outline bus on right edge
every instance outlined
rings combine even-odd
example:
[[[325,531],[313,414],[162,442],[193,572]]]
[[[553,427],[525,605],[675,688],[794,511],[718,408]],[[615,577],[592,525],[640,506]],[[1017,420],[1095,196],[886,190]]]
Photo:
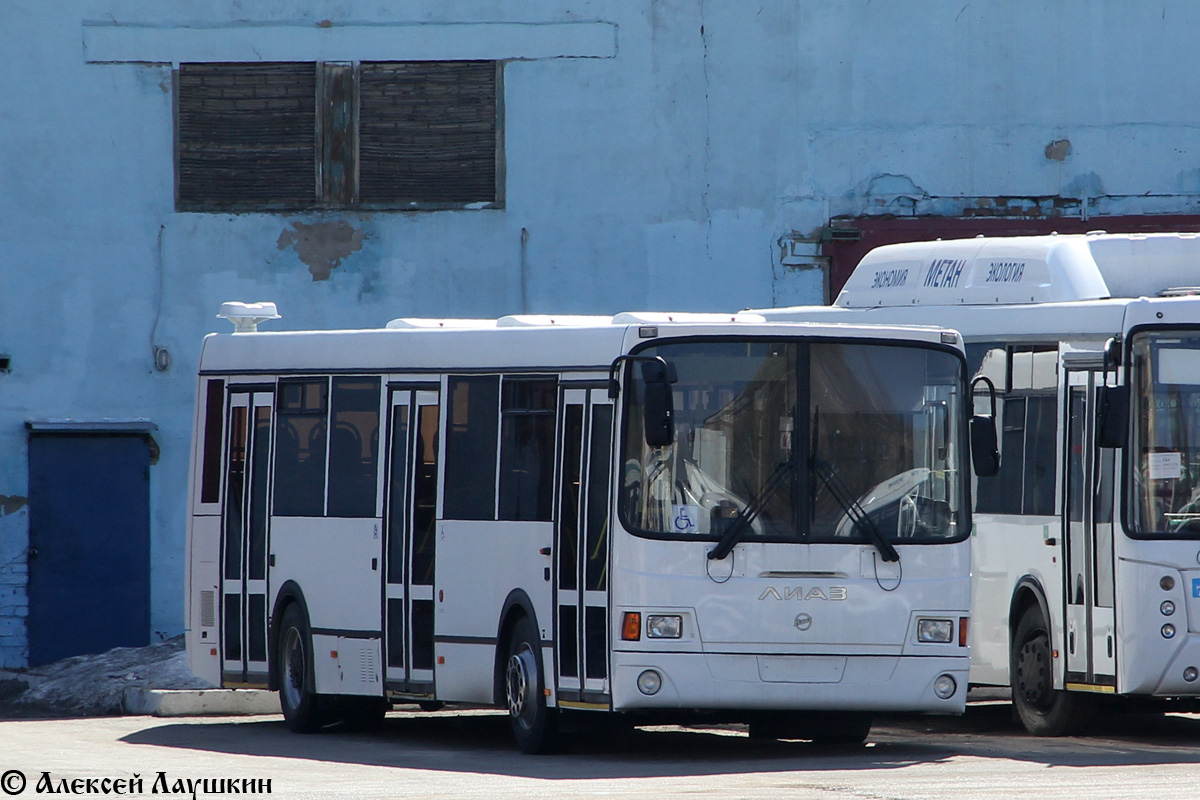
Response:
[[[1194,711],[1200,694],[1200,235],[1181,233],[1137,235],[1098,234],[976,238],[883,246],[866,255],[832,306],[759,310],[767,319],[920,324],[952,327],[963,333],[978,409],[993,405],[1001,435],[1000,469],[994,477],[977,479],[974,521],[970,683],[979,686],[1009,686],[1022,725],[1033,734],[1052,736],[1079,732],[1096,711],[1113,707]]]

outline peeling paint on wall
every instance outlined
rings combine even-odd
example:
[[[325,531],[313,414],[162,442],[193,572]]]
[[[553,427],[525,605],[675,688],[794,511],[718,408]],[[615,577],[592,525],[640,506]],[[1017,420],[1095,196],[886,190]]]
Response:
[[[1060,139],[1048,144],[1045,149],[1045,156],[1048,160],[1052,160],[1062,162],[1071,154],[1072,147],[1071,142],[1067,139]]]
[[[283,231],[277,239],[277,245],[280,250],[292,248],[302,262],[307,265],[314,281],[328,280],[333,269],[337,268],[343,260],[361,249],[366,235],[364,231],[343,220],[326,222],[306,223],[298,222]]]

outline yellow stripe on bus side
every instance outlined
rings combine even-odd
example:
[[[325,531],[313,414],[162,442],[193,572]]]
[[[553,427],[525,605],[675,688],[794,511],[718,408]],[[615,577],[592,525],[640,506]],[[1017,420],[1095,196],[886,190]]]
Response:
[[[584,702],[560,700],[557,705],[564,708],[591,710],[609,710],[610,705],[601,703],[588,703]]]
[[[1115,693],[1115,687],[1107,685],[1100,685],[1076,683],[1066,683],[1065,689],[1071,691],[1078,691],[1102,693],[1106,693],[1110,694]]]

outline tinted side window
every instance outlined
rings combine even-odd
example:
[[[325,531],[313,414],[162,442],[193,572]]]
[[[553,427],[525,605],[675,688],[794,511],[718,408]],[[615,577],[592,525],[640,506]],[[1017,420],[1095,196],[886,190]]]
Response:
[[[329,448],[328,515],[344,517],[370,517],[375,515],[376,509],[380,395],[380,378],[333,378],[331,404],[332,427]]]
[[[453,377],[448,378],[448,422],[446,434],[446,457],[444,497],[444,515],[446,519],[485,520],[495,519],[495,496],[497,456],[499,403],[499,376],[479,376]]]
[[[1030,396],[1028,400],[1025,452],[1025,479],[1023,509],[1024,513],[1034,515],[1054,515],[1055,499],[1057,415],[1057,396]]]
[[[503,381],[503,392],[500,455],[499,518],[503,520],[551,520],[552,515],[555,433],[555,403],[557,395],[557,381],[553,379],[519,379]]]
[[[1056,465],[1057,396],[1049,393],[1057,390],[1057,344],[1007,345],[997,342],[969,344],[966,349],[971,377],[985,376],[991,379],[1000,395],[998,412],[1002,416],[1000,469],[997,476],[977,479],[976,510],[983,513],[1045,515],[1054,514]],[[989,413],[981,388],[976,387],[975,413]]]
[[[324,513],[328,394],[328,379],[281,381],[279,385],[274,482],[274,514],[281,516],[320,516]]]
[[[225,384],[223,380],[209,380],[206,386],[206,398],[201,477],[201,490],[200,503],[214,503],[220,500],[222,428],[224,413]]]
[[[977,487],[977,511],[984,513],[1009,514],[1022,514],[1022,490],[1024,482],[1026,419],[1026,398],[1022,397],[1004,399],[1002,406],[1002,423],[1000,447],[1001,460],[999,472],[994,477],[979,477]]]

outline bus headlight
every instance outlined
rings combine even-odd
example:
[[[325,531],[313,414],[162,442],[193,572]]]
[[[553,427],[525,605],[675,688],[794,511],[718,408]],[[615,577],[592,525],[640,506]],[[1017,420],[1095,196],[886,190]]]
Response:
[[[1164,638],[1169,639],[1173,638],[1176,633],[1176,629],[1174,625],[1167,623],[1162,626],[1161,630],[1161,634]]]
[[[1169,600],[1164,600],[1160,606],[1160,612],[1165,616],[1171,616],[1175,611],[1175,604]]]
[[[933,687],[936,696],[941,699],[945,700],[950,698],[955,694],[957,687],[955,679],[950,675],[946,674],[942,674],[935,679]]]
[[[682,628],[682,617],[678,615],[647,615],[646,632],[647,638],[671,638],[676,639],[681,638]]]
[[[952,643],[953,631],[953,621],[948,619],[933,619],[919,618],[917,626],[917,641],[924,643]]]

